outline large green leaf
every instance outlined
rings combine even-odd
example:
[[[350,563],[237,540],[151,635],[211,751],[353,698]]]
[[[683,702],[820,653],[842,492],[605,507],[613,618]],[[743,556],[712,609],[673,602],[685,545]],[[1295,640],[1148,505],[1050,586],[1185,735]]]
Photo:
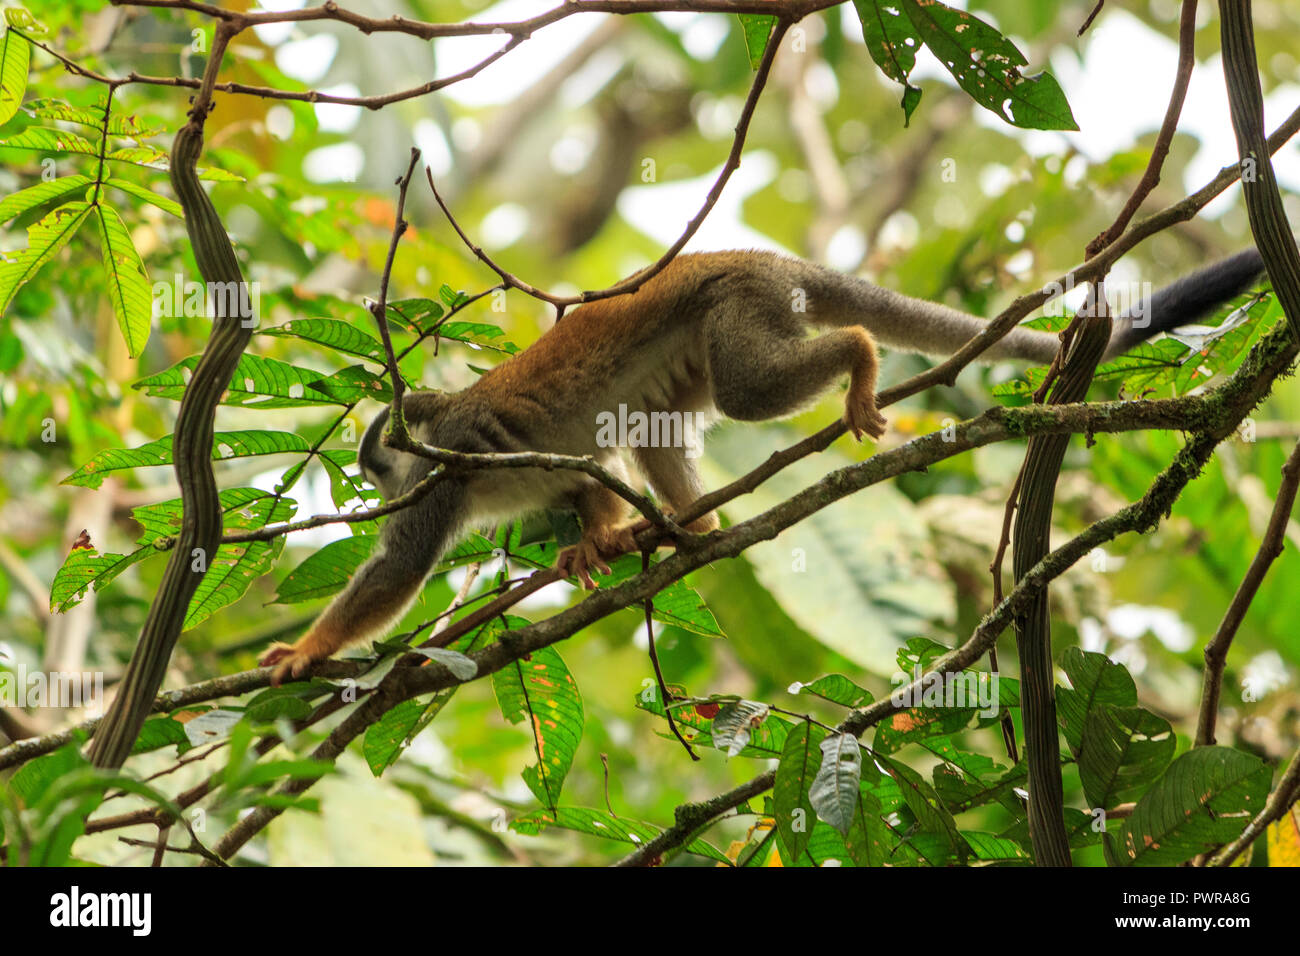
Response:
[[[182,499],[178,498],[133,509],[133,518],[145,529],[136,542],[137,548],[129,554],[100,553],[91,548],[75,548],[56,574],[51,586],[51,611],[64,612],[80,602],[90,586],[99,591],[133,564],[159,552],[152,544],[159,539],[180,533],[183,518]],[[222,545],[212,563],[218,567],[211,588],[200,587],[204,605],[214,608],[224,606],[240,596],[255,577],[268,570],[283,541],[279,538],[272,542],[256,542],[259,547],[249,548],[244,545]],[[297,506],[292,499],[276,498],[263,490],[253,488],[230,488],[219,493],[224,529],[228,531],[254,529],[289,519]],[[207,617],[197,595],[189,610],[195,624]]]
[[[20,36],[12,29],[6,29],[3,38],[0,38],[0,125],[6,123],[16,114],[26,92],[30,57],[30,44],[25,38]]]
[[[942,568],[927,525],[916,506],[896,488],[882,484],[827,507],[779,535],[778,539],[753,546],[745,554],[761,583],[796,623],[823,644],[870,673],[891,675],[889,663],[899,645],[917,633],[955,621],[956,607],[952,579]],[[791,445],[802,436],[783,426],[723,426],[709,435],[706,455],[700,461],[709,487],[720,487],[762,462],[771,452]],[[764,482],[756,490],[724,506],[732,522],[747,519],[790,498],[834,470],[854,461],[836,446],[820,454],[796,462]]]
[[[177,201],[161,195],[136,183],[116,178],[110,178],[105,181],[106,185],[116,188],[136,198],[153,205],[172,215],[184,219],[184,210]]]
[[[1113,844],[1120,865],[1167,866],[1179,864],[1236,838],[1265,803],[1273,769],[1251,754],[1221,746],[1207,746],[1191,750],[1174,761],[1151,789],[1142,797]]]
[[[387,361],[381,341],[349,322],[324,318],[294,319],[274,328],[261,330],[260,334],[279,337],[293,337],[317,343],[336,351],[374,360],[381,363]]]
[[[208,563],[207,570],[191,600],[182,628],[191,629],[240,598],[257,578],[271,570],[284,544],[284,536],[267,541],[222,544]],[[225,531],[253,530],[292,519],[297,502],[254,489],[231,489],[238,494],[222,500]],[[240,496],[245,500],[235,503]]]
[[[1176,738],[1169,722],[1140,707],[1120,707],[1100,703],[1089,710],[1082,746],[1078,756],[1080,778],[1090,807],[1108,809],[1119,803],[1139,796],[1167,767],[1176,750]]]
[[[273,603],[292,604],[329,596],[342,589],[355,571],[373,552],[378,542],[378,535],[353,535],[327,544],[307,558],[285,577],[278,589]]]
[[[394,764],[419,733],[430,724],[460,688],[453,686],[432,694],[406,701],[389,710],[381,720],[367,728],[362,747],[364,757],[373,774],[378,777],[390,766]],[[504,619],[496,619],[461,637],[445,650],[465,655],[496,640],[507,627],[512,629],[527,624],[526,620],[505,614]]]
[[[59,207],[28,228],[28,247],[9,255],[0,268],[0,314],[6,312],[18,289],[29,280],[65,246],[90,213],[90,204],[78,200]]]
[[[800,683],[791,686],[790,692],[807,693],[848,708],[856,708],[864,706],[872,702],[872,695],[845,676],[838,674],[829,674],[806,684]]]
[[[245,354],[240,359],[227,390],[221,400],[222,404],[262,409],[348,404],[355,399],[331,394],[333,386],[342,386],[354,391],[360,390],[380,401],[391,399],[391,392],[374,376],[367,374],[364,383],[351,372],[342,379],[273,359]],[[178,400],[182,398],[200,356],[190,356],[164,371],[137,381],[132,385],[150,395]]]
[[[139,356],[148,340],[151,326],[153,299],[145,267],[125,225],[116,210],[102,203],[97,203],[100,238],[110,302],[131,358]]]
[[[98,488],[108,472],[147,466],[169,465],[173,463],[172,448],[173,436],[169,435],[135,448],[123,449],[108,449],[99,453],[60,483]],[[212,460],[224,460],[244,457],[285,453],[306,453],[310,447],[306,441],[296,434],[269,430],[246,430],[214,433]]]
[[[76,133],[56,128],[40,126],[32,126],[14,135],[0,140],[0,147],[48,153],[68,153],[91,156],[96,156],[98,152],[94,144],[86,138]]]
[[[1070,647],[1062,654],[1061,665],[1071,683],[1073,688],[1057,687],[1056,694],[1059,722],[1072,752],[1078,754],[1084,741],[1088,714],[1094,707],[1105,704],[1121,707],[1135,706],[1137,702],[1136,686],[1131,676],[1123,666],[1112,661],[1103,654],[1083,651],[1077,647]]]
[[[820,745],[827,735],[825,729],[807,722],[798,724],[787,738],[777,769],[773,790],[774,814],[779,838],[790,859],[797,859],[804,851],[818,817],[809,797],[809,790],[822,762]]]
[[[84,193],[92,182],[88,177],[80,175],[72,175],[38,183],[5,197],[0,203],[0,222],[6,222],[36,207],[69,198],[78,193]]]
[[[532,792],[547,808],[553,810],[557,807],[562,786],[582,737],[584,718],[582,700],[572,676],[555,648],[545,647],[532,652],[527,659],[517,661],[493,673],[492,682],[502,714],[511,723],[528,722],[538,763],[525,769],[522,776]]]

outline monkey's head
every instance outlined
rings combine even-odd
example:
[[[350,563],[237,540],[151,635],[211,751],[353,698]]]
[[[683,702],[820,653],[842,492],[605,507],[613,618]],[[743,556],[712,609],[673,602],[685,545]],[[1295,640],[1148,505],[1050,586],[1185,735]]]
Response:
[[[407,491],[430,471],[432,464],[428,459],[389,447],[382,439],[389,423],[390,407],[385,407],[371,422],[364,433],[358,452],[358,461],[364,478],[380,491],[385,500],[390,500]],[[415,440],[438,446],[437,427],[447,396],[430,390],[406,394],[403,404],[408,431]]]

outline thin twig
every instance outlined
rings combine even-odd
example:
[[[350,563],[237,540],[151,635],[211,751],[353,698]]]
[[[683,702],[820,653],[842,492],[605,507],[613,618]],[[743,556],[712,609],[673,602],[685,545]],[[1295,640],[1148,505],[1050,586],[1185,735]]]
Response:
[[[1300,484],[1300,443],[1298,443],[1282,468],[1282,479],[1269,522],[1258,549],[1231,602],[1216,632],[1204,649],[1204,668],[1203,685],[1195,746],[1214,745],[1219,700],[1227,656],[1234,638],[1273,562],[1284,550],[1287,527]]]

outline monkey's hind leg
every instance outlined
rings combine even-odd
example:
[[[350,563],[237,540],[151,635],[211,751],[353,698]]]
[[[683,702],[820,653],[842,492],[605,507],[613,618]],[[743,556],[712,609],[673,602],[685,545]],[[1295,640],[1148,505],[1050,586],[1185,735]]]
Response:
[[[806,338],[800,321],[780,309],[765,309],[756,314],[745,309],[743,292],[708,314],[706,331],[714,400],[719,410],[730,418],[747,421],[770,420],[793,414],[816,398],[846,372],[851,376],[845,403],[844,420],[859,441],[865,434],[877,439],[885,433],[886,420],[876,408],[875,391],[878,357],[872,336],[861,325],[838,329],[814,338]]]
[[[705,490],[692,459],[686,456],[690,448],[683,446],[638,447],[632,450],[638,467],[663,503],[663,511],[670,517],[682,511],[703,495]],[[689,524],[684,530],[704,534],[719,528],[717,513],[710,511]],[[634,533],[650,528],[650,522],[644,518],[635,523]],[[694,435],[696,444],[700,439]]]

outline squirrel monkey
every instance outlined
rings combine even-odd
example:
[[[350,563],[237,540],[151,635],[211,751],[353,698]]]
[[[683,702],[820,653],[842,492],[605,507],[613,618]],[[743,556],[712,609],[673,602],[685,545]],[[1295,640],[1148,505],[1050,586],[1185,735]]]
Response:
[[[415,392],[404,396],[405,417],[412,437],[431,446],[471,453],[534,451],[593,457],[624,477],[620,450],[598,442],[598,414],[615,412],[692,413],[692,419],[770,420],[794,414],[848,375],[844,420],[856,437],[880,438],[887,424],[874,403],[878,361],[874,338],[891,347],[937,355],[951,354],[983,328],[985,321],[936,303],[918,300],[808,262],[767,252],[738,251],[681,255],[634,293],[583,304],[533,343],[459,393]],[[363,564],[303,637],[293,645],[275,644],[260,661],[273,667],[272,684],[303,675],[309,666],[350,645],[379,637],[405,613],[438,560],[462,531],[546,508],[575,508],[584,529],[580,543],[561,554],[557,564],[591,588],[590,568],[608,572],[607,559],[635,548],[634,536],[647,522],[630,519],[626,502],[592,478],[572,470],[488,469],[448,479],[412,506],[387,516],[379,551]],[[1165,330],[1190,322],[1252,285],[1263,269],[1258,251],[1251,249],[1187,275],[1115,321],[1107,359]],[[669,513],[683,510],[704,492],[688,447],[633,447],[629,455]],[[363,475],[389,500],[410,490],[432,470],[429,459],[387,448],[380,439],[389,419],[387,408],[367,428],[358,455]],[[1050,362],[1060,346],[1057,334],[1020,328],[1010,331],[983,358]],[[716,513],[692,521],[687,530],[704,533],[719,527]],[[833,330],[807,338],[807,326]]]

